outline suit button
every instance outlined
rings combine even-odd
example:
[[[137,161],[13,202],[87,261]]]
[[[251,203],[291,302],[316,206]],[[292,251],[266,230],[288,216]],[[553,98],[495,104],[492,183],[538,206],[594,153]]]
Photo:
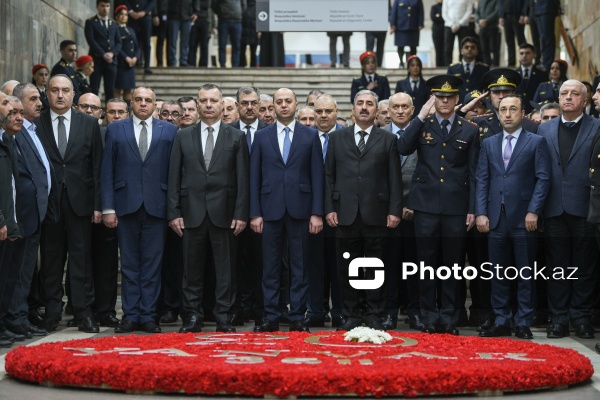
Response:
[[[409,9],[407,10],[411,10],[411,6],[406,7]]]
[[[446,147],[447,144],[445,143],[441,144],[444,146],[442,147]]]
[[[594,190],[594,185],[591,185],[591,189]]]
[[[444,171],[444,167],[441,167],[440,170],[443,171]]]
[[[440,182],[443,183],[444,181],[444,179],[440,179]]]
[[[409,13],[406,15],[409,17],[412,15]]]
[[[360,180],[363,178],[360,176],[357,178]]]
[[[593,173],[594,173],[594,169],[592,168],[590,168],[590,172]]]
[[[444,159],[446,157],[443,155],[441,155],[441,158]]]

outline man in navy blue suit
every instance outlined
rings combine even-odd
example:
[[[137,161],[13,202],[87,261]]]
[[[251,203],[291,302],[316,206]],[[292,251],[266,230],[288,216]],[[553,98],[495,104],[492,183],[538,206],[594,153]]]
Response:
[[[576,334],[579,338],[594,338],[594,330],[591,324],[592,306],[597,276],[597,250],[594,234],[594,225],[586,220],[588,215],[590,194],[589,164],[595,135],[600,125],[600,121],[584,113],[587,97],[587,88],[578,80],[566,80],[559,89],[559,104],[563,115],[540,125],[537,133],[546,138],[551,159],[551,188],[544,209],[545,236],[548,268],[553,273],[547,282],[548,292],[548,303],[552,321],[547,331],[547,338],[561,338],[569,335],[569,322],[575,326]]]
[[[304,322],[308,292],[309,233],[316,234],[322,230],[323,198],[323,158],[321,145],[317,132],[295,121],[295,112],[298,105],[294,92],[286,87],[275,91],[274,100],[277,122],[255,134],[250,162],[250,213],[252,230],[263,235],[263,271],[264,319],[263,324],[255,326],[254,332],[269,332],[278,331],[280,311],[279,304],[281,263],[285,238],[289,240],[291,286],[290,287],[290,309],[288,316],[290,323],[290,331],[309,331]]]
[[[118,24],[113,20],[109,18],[110,1],[106,0],[96,0],[96,7],[99,14],[85,21],[84,31],[86,39],[90,48],[90,54],[94,60],[94,71],[90,78],[90,83],[93,94],[99,95],[100,80],[104,79],[104,91],[106,100],[114,98],[114,90],[117,68],[117,57],[121,50],[122,44],[118,29]]]
[[[537,251],[538,221],[550,188],[550,159],[545,138],[523,129],[521,121],[524,115],[523,100],[516,95],[508,95],[501,100],[498,114],[503,127],[503,132],[484,140],[477,166],[476,219],[477,229],[483,233],[489,232],[488,246],[490,263],[500,267],[491,284],[492,305],[495,315],[495,321],[491,328],[481,331],[479,336],[486,337],[511,336],[510,324],[513,317],[511,298],[511,281],[506,278],[513,254],[519,274],[517,280],[517,294],[518,310],[514,318],[516,329],[516,336],[523,339],[532,339],[533,335],[529,327],[533,320],[535,304],[535,282],[532,278],[535,256]]]
[[[160,269],[167,227],[167,185],[170,153],[177,129],[174,125],[154,119],[155,95],[152,89],[140,86],[134,91],[131,105],[133,117],[110,124],[107,128],[101,178],[101,199],[104,224],[110,228],[117,228],[121,258],[123,320],[115,329],[116,333],[132,332],[138,328],[149,333],[160,333],[160,328],[156,323],[156,305],[160,290]]]

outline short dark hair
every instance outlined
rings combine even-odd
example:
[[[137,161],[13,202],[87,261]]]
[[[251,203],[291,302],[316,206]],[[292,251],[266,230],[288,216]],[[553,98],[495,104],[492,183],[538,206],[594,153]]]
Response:
[[[519,49],[530,49],[531,51],[535,53],[535,49],[533,45],[526,42],[525,42],[521,44],[520,43]]]
[[[517,98],[519,101],[521,110],[524,110],[524,103],[523,99],[520,95],[516,94],[509,94],[505,96],[500,100],[500,104],[504,99],[511,98]]]
[[[65,49],[67,47],[72,45],[76,45],[76,42],[72,40],[68,39],[69,40],[63,40],[60,44],[60,49],[61,51]]]
[[[479,50],[479,44],[478,40],[474,37],[470,36],[465,36],[460,42],[460,46],[461,50],[464,44],[469,42],[475,44],[478,50]]]
[[[102,3],[109,3],[110,5],[110,0],[96,0],[96,7],[100,5]]]
[[[181,106],[182,103],[186,103],[192,101],[196,102],[196,99],[190,96],[183,96],[177,99],[177,104],[178,102]]]
[[[166,106],[175,105],[179,107],[181,115],[182,113],[183,115],[183,108],[180,102],[179,101],[167,100],[163,100],[163,103],[159,111],[163,111],[161,110]],[[193,98],[189,97],[190,99],[194,100]],[[187,102],[186,100],[185,102]]]
[[[201,90],[210,90],[217,89],[219,92],[221,97],[223,96],[220,88],[218,85],[211,83],[205,83],[207,84],[203,84],[198,90],[198,92]]]
[[[239,102],[240,100],[240,94],[249,95],[253,93],[256,93],[260,100],[260,97],[261,94],[259,89],[255,87],[247,86],[242,86],[237,90],[236,95],[236,101]]]

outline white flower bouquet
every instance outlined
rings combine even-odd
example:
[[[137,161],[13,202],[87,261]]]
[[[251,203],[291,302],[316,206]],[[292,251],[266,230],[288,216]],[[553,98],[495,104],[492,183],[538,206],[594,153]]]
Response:
[[[346,341],[365,343],[382,344],[388,341],[392,341],[392,336],[385,331],[377,330],[371,328],[365,327],[357,327],[347,332],[343,335]]]

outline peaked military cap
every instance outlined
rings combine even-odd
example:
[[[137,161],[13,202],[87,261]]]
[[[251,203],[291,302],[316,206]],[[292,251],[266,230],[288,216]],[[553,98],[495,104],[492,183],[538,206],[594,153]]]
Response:
[[[430,89],[431,94],[438,96],[447,97],[458,95],[459,91],[459,87],[463,84],[463,80],[459,77],[452,75],[437,75],[427,80],[426,84]]]

